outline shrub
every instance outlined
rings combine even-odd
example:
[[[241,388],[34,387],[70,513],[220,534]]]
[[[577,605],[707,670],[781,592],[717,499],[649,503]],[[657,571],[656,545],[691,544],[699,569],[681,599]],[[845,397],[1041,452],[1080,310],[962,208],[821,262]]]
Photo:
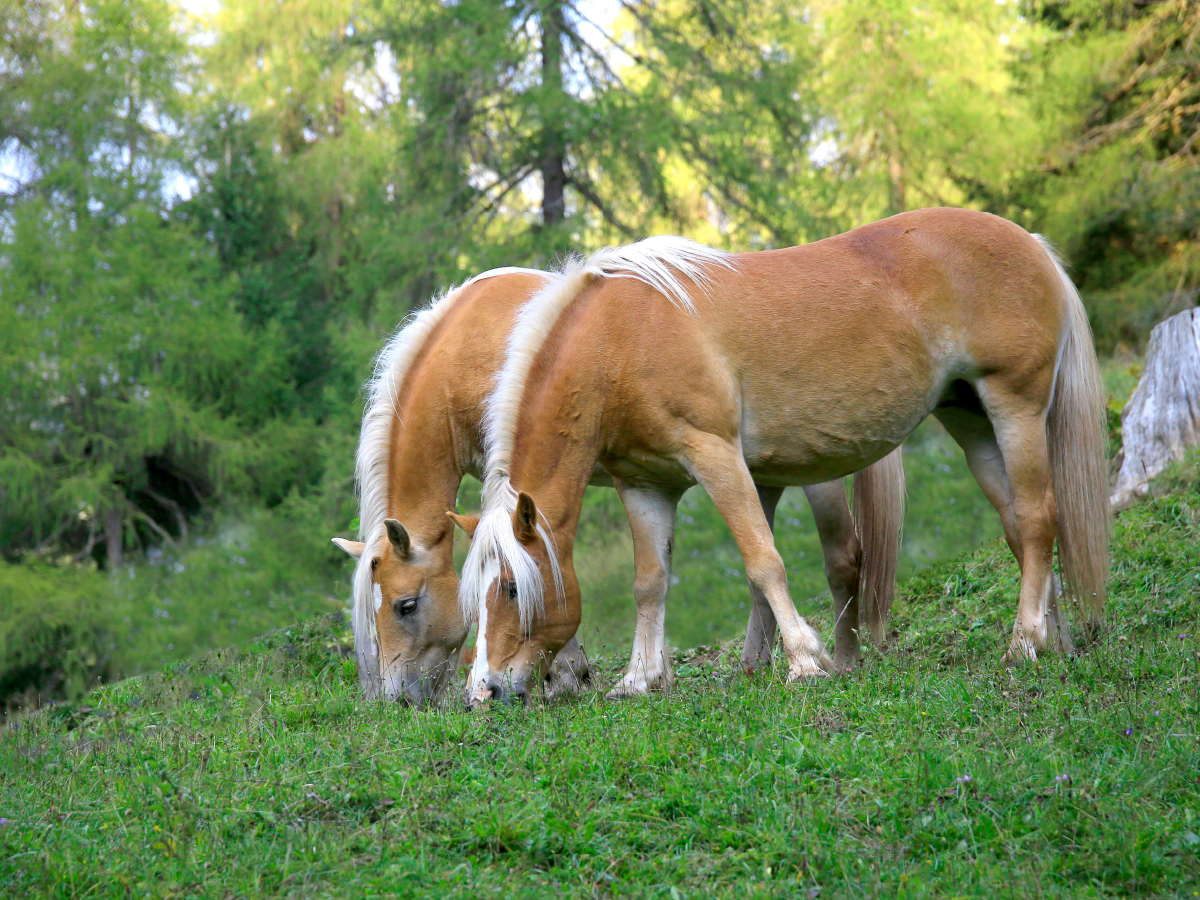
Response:
[[[115,668],[116,637],[111,609],[106,610],[110,594],[103,578],[95,571],[34,565],[11,565],[0,561],[0,714],[52,700],[76,697],[112,675]]]

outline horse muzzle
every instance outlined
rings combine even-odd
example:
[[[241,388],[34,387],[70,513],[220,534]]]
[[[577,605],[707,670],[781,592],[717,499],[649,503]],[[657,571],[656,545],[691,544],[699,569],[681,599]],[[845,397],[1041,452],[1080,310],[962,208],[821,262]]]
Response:
[[[527,681],[523,678],[514,678],[509,675],[497,673],[490,673],[485,682],[480,682],[473,688],[468,689],[466,700],[469,709],[479,709],[488,701],[502,703],[506,705],[517,705],[528,706],[530,699]]]
[[[388,701],[400,703],[407,706],[420,709],[437,702],[445,686],[448,667],[444,665],[433,670],[413,667],[398,667],[394,674],[384,676],[383,681],[384,694]]]

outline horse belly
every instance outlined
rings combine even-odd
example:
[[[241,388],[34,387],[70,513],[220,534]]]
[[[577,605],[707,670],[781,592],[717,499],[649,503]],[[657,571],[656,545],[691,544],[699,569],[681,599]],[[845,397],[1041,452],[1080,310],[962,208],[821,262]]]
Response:
[[[943,378],[917,377],[880,377],[867,384],[841,385],[832,390],[781,383],[766,391],[766,385],[744,386],[741,437],[743,454],[756,481],[763,484],[798,485],[818,483],[845,476],[877,461],[899,445],[934,408]]]

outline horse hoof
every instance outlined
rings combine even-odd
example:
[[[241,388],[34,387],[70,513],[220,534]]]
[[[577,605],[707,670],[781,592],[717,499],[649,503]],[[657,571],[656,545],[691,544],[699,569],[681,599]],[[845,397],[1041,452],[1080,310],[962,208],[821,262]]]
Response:
[[[646,689],[639,689],[633,686],[621,684],[615,687],[605,694],[605,699],[611,701],[616,701],[634,698],[648,693]]]
[[[1037,661],[1037,650],[1027,642],[1014,642],[1002,659],[1002,665],[1007,668],[1017,668]]]
[[[829,677],[830,673],[820,666],[811,664],[801,667],[794,667],[789,670],[788,679],[788,683],[797,683],[806,682]]]
[[[861,665],[861,657],[835,657],[835,668],[838,673],[851,673]]]
[[[654,678],[644,681],[638,680],[633,682],[623,681],[605,694],[607,700],[615,700],[630,699],[646,695],[652,692],[668,692],[671,687],[671,681],[660,678]]]

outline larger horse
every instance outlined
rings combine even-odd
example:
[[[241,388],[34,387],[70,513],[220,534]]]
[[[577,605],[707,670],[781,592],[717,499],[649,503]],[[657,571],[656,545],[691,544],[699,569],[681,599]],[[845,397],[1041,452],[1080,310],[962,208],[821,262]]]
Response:
[[[692,482],[704,485],[743,553],[748,579],[780,626],[792,680],[826,673],[831,666],[818,635],[798,616],[755,487],[825,482],[870,465],[894,450],[927,415],[936,415],[960,445],[980,486],[1000,515],[1006,538],[1021,567],[1020,600],[1006,661],[1031,660],[1046,649],[1069,649],[1070,635],[1059,611],[1051,562],[1056,538],[1066,587],[1094,621],[1102,614],[1109,555],[1103,395],[1088,323],[1079,296],[1047,243],[1004,219],[971,210],[933,209],[905,213],[804,247],[716,257],[706,248],[648,244],[626,254],[659,279],[611,278],[589,261],[529,302],[510,340],[507,360],[489,402],[484,510],[462,573],[460,597],[466,615],[478,617],[480,635],[467,698],[479,702],[521,687],[573,635],[579,620],[579,597],[571,556],[583,489],[596,461],[642,499],[651,538],[669,558],[673,499]]]
[[[505,268],[485,273],[446,293],[408,321],[380,353],[369,391],[357,455],[357,478],[360,489],[360,541],[333,539],[358,561],[353,578],[353,630],[361,685],[367,697],[384,696],[419,706],[437,699],[447,683],[470,624],[459,614],[457,576],[453,567],[453,518],[470,531],[474,522],[451,513],[463,474],[481,474],[485,461],[480,439],[482,407],[504,358],[507,339],[518,310],[536,293],[563,281],[561,273]],[[841,483],[815,487],[811,495],[836,593],[869,591],[885,605],[890,599],[898,542],[885,533],[887,517],[870,513],[886,493],[882,489],[861,502],[867,563],[859,566],[859,544]],[[671,672],[664,659],[661,613],[638,617],[634,657],[617,693],[637,693],[668,684]],[[588,664],[573,640],[555,662],[558,687],[570,688]],[[751,626],[760,636],[759,656],[769,656],[774,622],[752,616]],[[624,496],[633,533],[644,532],[643,519],[651,513]],[[894,473],[881,467],[870,477],[895,494]],[[611,268],[623,265],[621,253],[613,250],[596,263]],[[646,547],[634,545],[638,573],[653,568],[645,559]],[[603,470],[592,469],[583,480],[612,484]]]

